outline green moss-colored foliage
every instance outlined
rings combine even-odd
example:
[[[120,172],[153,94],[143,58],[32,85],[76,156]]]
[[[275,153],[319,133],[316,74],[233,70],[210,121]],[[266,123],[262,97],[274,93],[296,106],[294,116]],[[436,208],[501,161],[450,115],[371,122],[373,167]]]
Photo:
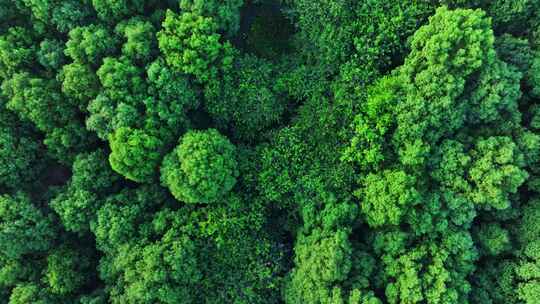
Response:
[[[40,161],[40,155],[43,151],[43,147],[31,126],[22,122],[13,114],[4,109],[0,109],[0,163],[3,163],[0,167],[0,188],[17,189],[23,188],[25,184],[31,182],[38,174],[39,176],[44,164]]]
[[[25,194],[20,192],[13,195],[4,195],[0,196],[0,253],[9,258],[17,258],[23,255],[38,252],[45,252],[51,248],[55,235],[55,228],[53,224],[52,218],[33,205],[29,197]]]
[[[202,16],[211,17],[215,20],[220,31],[225,32],[227,36],[232,36],[239,30],[240,16],[240,9],[245,1],[243,0],[179,0],[181,10],[195,13]]]
[[[148,87],[144,78],[143,79],[144,70],[133,63],[125,57],[117,58],[108,57],[103,60],[103,63],[96,73],[99,79],[101,85],[101,89],[99,93],[88,105],[88,112],[91,114],[87,117],[86,124],[88,129],[96,132],[97,136],[104,140],[108,138],[113,131],[121,127],[127,127],[131,128],[142,127],[142,114],[144,107],[144,101],[147,97],[146,91]]]
[[[110,22],[116,20],[143,12],[146,0],[92,0],[92,4],[98,16],[106,22]]]
[[[530,79],[530,83],[532,88],[532,93],[535,97],[539,97],[540,95],[540,55],[536,54],[533,60],[529,72],[528,70],[528,75]]]
[[[520,0],[514,1],[496,0],[494,1],[490,1],[483,5],[488,13],[493,19],[495,29],[500,32],[515,32],[519,33],[528,30],[527,23],[532,19],[534,11],[538,9],[540,5],[537,1],[531,0]]]
[[[64,44],[62,41],[50,39],[45,39],[40,43],[39,47],[40,47],[37,53],[38,59],[40,64],[47,68],[55,70],[59,69],[66,61],[66,57],[64,53]]]
[[[71,29],[88,24],[93,20],[95,14],[91,6],[90,0],[84,0],[80,1],[74,0],[68,0],[66,1],[62,1],[55,6],[52,11],[51,18],[52,23],[54,23],[58,31],[62,33],[68,33]]]
[[[99,81],[97,76],[93,70],[87,65],[75,62],[70,64],[64,65],[61,72],[59,73],[58,78],[62,83],[62,92],[67,96],[78,100],[81,102],[80,106],[82,110],[86,110],[87,103],[97,95],[99,91]]]
[[[0,304],[154,304],[201,303],[218,304],[539,304],[540,289],[540,2],[536,0],[368,0],[0,0]]]
[[[101,59],[114,52],[117,42],[116,38],[106,26],[92,24],[87,26],[72,28],[69,33],[69,39],[66,44],[65,54],[75,61],[90,64],[97,66],[101,65]]]
[[[375,227],[387,224],[396,225],[400,223],[402,215],[409,208],[420,203],[420,196],[414,188],[415,180],[414,176],[409,176],[403,171],[394,171],[384,171],[379,174],[371,174],[365,177],[361,183],[366,186],[357,193],[361,202],[361,208],[366,217],[367,223],[371,226]]]
[[[156,31],[151,22],[136,18],[134,18],[127,21],[119,23],[116,27],[115,30],[118,34],[124,37],[125,41],[122,47],[122,54],[135,61],[147,62],[150,60],[157,50],[157,41],[155,37],[155,33]]]
[[[212,203],[221,198],[235,185],[238,174],[237,163],[234,146],[230,143],[228,139],[220,134],[216,130],[212,129],[207,131],[190,131],[182,137],[179,145],[164,158],[161,168],[161,181],[171,192],[177,200],[188,203],[201,203],[205,204]]]
[[[53,79],[35,78],[30,73],[25,72],[16,74],[11,78],[2,83],[2,93],[9,99],[6,104],[6,108],[17,113],[20,118],[31,122],[35,125],[37,129],[45,133],[46,137],[44,141],[50,152],[54,157],[63,162],[69,162],[73,160],[74,154],[86,148],[94,142],[94,138],[87,132],[79,118],[79,112],[75,103],[61,94],[59,83]]]
[[[109,164],[107,157],[106,152],[102,150],[98,150],[87,154],[79,154],[73,163],[72,170],[72,175],[67,187],[54,198],[51,201],[49,205],[58,215],[62,223],[66,230],[81,233],[88,232],[90,224],[95,218],[97,211],[102,204],[106,196],[111,194],[117,188],[119,177],[112,169]]]
[[[75,293],[82,287],[92,279],[93,279],[89,271],[91,266],[91,261],[89,256],[85,256],[86,252],[76,251],[78,250],[68,247],[61,247],[54,250],[47,258],[47,268],[45,276],[48,285],[52,293],[62,295]]]
[[[517,67],[522,74],[525,74],[529,69],[533,59],[534,53],[528,40],[523,38],[519,38],[508,34],[504,34],[496,38],[495,44],[496,50],[499,57],[504,61]]]
[[[46,304],[50,304],[55,303],[56,299],[47,293],[47,291],[43,290],[43,287],[37,284],[31,283],[17,285],[14,289],[13,289],[9,298],[8,304],[20,304],[27,303]]]
[[[233,129],[235,136],[245,140],[253,140],[261,135],[260,134],[279,121],[282,114],[285,110],[285,98],[278,93],[272,81],[278,71],[274,70],[268,61],[252,56],[247,56],[238,59],[235,63],[231,77],[223,79],[223,94],[208,99],[206,103],[206,109],[215,121],[225,129],[229,126]]]
[[[7,78],[17,72],[19,72],[23,69],[31,67],[34,61],[34,57],[37,50],[37,46],[32,44],[33,37],[31,31],[25,28],[15,26],[7,29],[7,31],[0,36],[0,64],[1,70],[0,75],[3,78]]]
[[[164,58],[158,58],[147,67],[148,92],[152,95],[150,98],[145,99],[145,109],[148,119],[147,124],[153,128],[158,129],[166,129],[175,136],[178,136],[180,132],[185,131],[191,124],[187,115],[188,112],[197,109],[199,105],[199,94],[197,88],[194,87],[187,75],[177,71],[166,64]]]
[[[523,160],[520,152],[510,138],[504,137],[491,137],[486,139],[482,139],[477,143],[472,155],[477,157],[469,171],[469,175],[476,188],[471,195],[471,199],[477,204],[484,205],[488,208],[504,209],[510,207],[510,200],[509,196],[517,191],[518,187],[525,181],[528,175],[525,171],[521,169]]]
[[[226,67],[231,65],[232,61],[232,46],[227,42],[222,44],[218,32],[218,26],[216,22],[213,18],[199,15],[198,13],[186,12],[178,15],[168,10],[162,25],[163,29],[157,34],[160,49],[169,65],[185,73],[195,76],[198,81],[205,82],[216,78],[222,66]]]
[[[157,174],[158,166],[161,161],[162,156],[163,144],[162,140],[154,135],[143,130],[124,128],[119,128],[109,137],[111,152],[109,159],[112,169],[129,179],[138,182],[150,182]]]

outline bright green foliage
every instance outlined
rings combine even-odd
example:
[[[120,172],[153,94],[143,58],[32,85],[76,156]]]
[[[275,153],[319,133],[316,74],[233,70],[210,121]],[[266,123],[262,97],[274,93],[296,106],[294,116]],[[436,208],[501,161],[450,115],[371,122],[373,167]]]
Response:
[[[188,12],[177,15],[168,9],[165,19],[162,24],[163,28],[157,35],[159,43],[159,47],[169,65],[185,73],[195,76],[198,81],[203,83],[216,78],[221,68],[225,69],[231,66],[233,50],[229,43],[220,43],[220,35],[217,33],[218,27],[215,21],[210,17],[206,17],[193,13]]]
[[[464,98],[469,104],[470,108],[468,115],[469,124],[481,124],[497,126],[500,131],[505,131],[512,130],[519,127],[521,120],[521,114],[518,109],[518,104],[517,100],[521,97],[520,86],[520,82],[522,75],[512,67],[497,59],[489,68],[482,71],[475,83],[475,88]]]
[[[7,32],[0,36],[0,76],[3,78],[8,78],[15,73],[21,71],[21,69],[30,68],[34,60],[35,53],[37,49],[32,43],[33,38],[30,31],[21,27],[10,27]]]
[[[538,304],[540,289],[540,0],[391,0],[252,0],[0,0],[0,304],[236,303],[241,304]]]
[[[349,234],[345,231],[339,231],[335,234],[326,237],[318,231],[307,237],[300,235],[295,246],[295,263],[301,266],[293,270],[290,274],[290,278],[285,287],[285,299],[286,303],[335,303],[335,289],[332,288],[335,283],[345,280],[352,266],[351,261],[352,248],[347,240]]]
[[[117,41],[114,35],[105,26],[95,25],[87,25],[89,26],[77,27],[69,31],[69,39],[66,43],[65,54],[74,60],[83,63],[99,66],[101,63],[101,59],[114,52]]]
[[[161,161],[163,153],[163,143],[161,139],[143,130],[127,128],[119,128],[109,137],[111,152],[109,159],[112,169],[129,179],[134,181],[143,183],[152,181],[153,177],[157,175],[157,170],[158,166]]]
[[[51,246],[55,235],[55,231],[51,217],[45,214],[39,209],[33,205],[28,196],[20,192],[12,196],[6,195],[0,195],[0,254],[4,255],[11,258],[17,258],[23,255],[47,251]]]
[[[143,77],[143,70],[125,58],[115,58],[107,57],[97,72],[102,88],[100,94],[88,104],[88,110],[90,114],[86,122],[88,129],[96,132],[101,139],[106,140],[113,131],[121,127],[142,127],[142,114],[144,101],[147,95],[146,92],[147,88],[146,83]]]
[[[423,163],[429,142],[434,142],[464,126],[467,103],[461,102],[458,98],[463,92],[465,88],[465,79],[484,65],[489,64],[494,60],[495,52],[493,48],[494,39],[489,20],[482,11],[459,10],[451,11],[443,7],[431,18],[429,24],[419,29],[411,39],[411,52],[407,58],[400,72],[411,87],[406,87],[407,95],[403,102],[399,103],[396,110],[398,125],[394,140],[399,147],[400,160],[405,164],[414,165]]]
[[[363,106],[362,112],[355,117],[354,126],[355,135],[351,141],[351,147],[345,151],[344,159],[356,162],[361,168],[366,169],[373,167],[377,167],[389,157],[384,155],[388,151],[388,134],[393,130],[394,126],[393,114],[394,108],[400,99],[399,92],[400,79],[397,77],[385,77],[369,88],[368,97]]]
[[[240,7],[244,4],[244,0],[179,0],[180,8],[184,11],[189,11],[201,16],[212,17],[216,22],[219,30],[225,32],[228,36],[232,36],[238,31],[240,23]]]
[[[414,176],[408,176],[404,171],[394,171],[386,170],[378,174],[371,174],[366,176],[361,183],[365,187],[357,193],[360,200],[361,210],[366,216],[366,220],[369,225],[373,227],[377,227],[387,224],[394,225],[398,225],[404,212],[422,202],[420,195],[414,188],[415,182]]]
[[[109,22],[120,19],[124,17],[137,14],[143,12],[145,0],[92,0],[92,4],[98,15],[102,19]]]
[[[50,206],[59,216],[66,230],[80,233],[88,231],[90,223],[95,217],[97,210],[103,203],[104,198],[115,190],[120,177],[110,168],[106,153],[104,150],[98,150],[91,153],[78,155],[73,163],[71,179],[65,191],[60,193],[50,202]]]
[[[114,58],[108,57],[103,60],[103,63],[97,71],[97,75],[108,96],[116,101],[124,101],[129,104],[133,104],[140,103],[141,96],[146,89],[146,85],[142,76],[143,71],[125,58]]]
[[[214,129],[204,131],[190,131],[183,136],[179,145],[170,153],[166,156],[161,167],[161,181],[171,192],[177,200],[188,203],[201,203],[205,204],[212,203],[221,198],[235,185],[238,174],[235,148],[228,140]]]
[[[279,300],[266,295],[265,290],[275,288],[276,281],[272,278],[279,265],[279,256],[274,257],[265,232],[260,230],[264,222],[261,216],[262,206],[256,203],[249,204],[245,201],[236,197],[227,197],[217,204],[196,208],[189,205],[179,210],[174,211],[166,207],[151,216],[148,212],[167,201],[160,188],[144,187],[134,191],[125,191],[111,199],[99,212],[97,221],[93,229],[96,233],[98,244],[108,255],[101,260],[101,274],[111,288],[111,303],[120,303],[144,301],[167,303],[199,303],[204,300],[213,303],[221,303],[229,301],[244,303],[275,303]]]
[[[463,144],[458,141],[452,140],[444,140],[436,150],[433,159],[434,164],[430,173],[433,179],[437,181],[443,187],[462,194],[471,192],[471,187],[466,177],[466,171],[469,167],[471,162],[471,156],[465,153],[465,148]]]
[[[468,233],[450,230],[439,240],[427,240],[408,248],[408,240],[406,234],[394,231],[378,235],[375,241],[375,249],[382,254],[384,269],[384,275],[394,280],[385,287],[385,293],[389,303],[416,303],[424,301],[431,303],[443,303],[447,300],[451,303],[461,303],[466,301],[466,296],[471,287],[466,279],[467,273],[474,269],[473,262],[476,256],[471,237]]]
[[[99,93],[99,81],[94,71],[87,65],[75,62],[64,66],[58,76],[58,80],[62,82],[62,92],[67,96],[76,99],[81,102],[80,107],[85,110],[89,100],[93,99]]]
[[[168,66],[162,58],[158,58],[147,67],[148,92],[153,96],[144,100],[145,106],[148,119],[147,126],[155,129],[163,128],[169,130],[174,136],[178,136],[180,132],[188,128],[190,124],[187,115],[188,111],[195,110],[199,105],[198,92],[192,85],[187,75],[177,72]]]
[[[491,137],[486,139],[482,139],[477,142],[472,153],[474,160],[469,172],[470,180],[475,184],[475,188],[470,197],[475,203],[487,208],[505,209],[511,206],[510,195],[516,192],[519,186],[526,180],[528,176],[527,172],[522,169],[523,165],[523,156],[511,139],[507,137]]]
[[[155,33],[156,31],[152,23],[136,18],[134,18],[118,24],[115,29],[117,33],[125,38],[125,42],[122,47],[122,54],[134,61],[138,61],[146,63],[150,60],[157,50],[157,41],[155,37]]]
[[[27,283],[18,285],[13,289],[9,298],[8,304],[24,304],[28,303],[43,304],[51,304],[56,303],[54,298],[47,293],[43,288],[43,287],[33,283]]]
[[[515,235],[519,244],[516,248],[515,253],[516,257],[514,261],[504,263],[504,269],[497,266],[491,267],[496,270],[501,269],[500,273],[491,273],[493,278],[486,277],[492,280],[486,282],[483,284],[489,284],[494,281],[499,285],[497,289],[491,290],[489,286],[485,286],[489,298],[501,303],[506,301],[510,303],[535,303],[538,297],[538,289],[540,281],[539,244],[539,229],[536,222],[537,218],[540,213],[540,207],[539,200],[535,197],[528,201],[522,208],[522,217],[518,219],[514,226],[515,230]],[[498,290],[502,291],[497,293]]]
[[[54,250],[47,258],[46,280],[52,293],[61,295],[74,293],[92,278],[89,272],[91,266],[91,262],[88,256],[84,256],[84,253],[68,247],[61,247]]]

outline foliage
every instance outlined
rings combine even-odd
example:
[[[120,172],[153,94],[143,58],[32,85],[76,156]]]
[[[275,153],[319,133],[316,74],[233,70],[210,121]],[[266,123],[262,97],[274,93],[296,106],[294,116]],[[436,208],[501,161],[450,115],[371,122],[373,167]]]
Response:
[[[540,2],[536,0],[388,0],[179,0],[0,0],[0,303],[72,304],[136,303],[343,304],[538,304],[540,292]]]
[[[160,139],[142,130],[126,128],[119,128],[109,137],[111,152],[109,159],[112,169],[129,179],[138,182],[150,182],[155,175],[162,156],[163,143]]]
[[[216,77],[221,66],[230,66],[232,61],[232,46],[228,43],[220,44],[220,36],[217,32],[218,27],[216,22],[210,17],[205,17],[195,13],[187,12],[178,15],[169,10],[163,23],[163,28],[157,35],[160,49],[163,53],[168,64],[173,67],[187,74],[194,75],[199,82],[206,82]]]
[[[183,136],[179,145],[170,153],[166,156],[161,167],[161,181],[179,201],[190,203],[201,203],[205,204],[212,203],[225,195],[235,185],[238,172],[234,146],[213,128],[207,131],[190,131]]]

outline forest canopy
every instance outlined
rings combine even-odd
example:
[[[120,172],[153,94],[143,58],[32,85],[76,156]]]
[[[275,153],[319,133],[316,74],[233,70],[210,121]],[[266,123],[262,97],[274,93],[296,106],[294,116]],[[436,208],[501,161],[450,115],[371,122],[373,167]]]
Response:
[[[313,304],[540,304],[540,0],[0,0],[0,304],[153,304],[158,303]]]

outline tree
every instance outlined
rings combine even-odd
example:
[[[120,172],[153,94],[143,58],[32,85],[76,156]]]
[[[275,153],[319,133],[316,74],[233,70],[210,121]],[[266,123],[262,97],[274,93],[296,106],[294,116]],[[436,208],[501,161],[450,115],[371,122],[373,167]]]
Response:
[[[153,96],[144,100],[147,119],[146,126],[151,128],[160,129],[166,129],[173,135],[174,139],[187,129],[191,124],[188,118],[188,112],[197,109],[199,105],[199,94],[198,90],[192,83],[187,75],[176,71],[165,63],[164,59],[160,57],[150,64],[147,69],[148,93]]]
[[[79,108],[85,112],[89,101],[97,96],[100,86],[98,78],[94,71],[87,65],[75,62],[63,66],[61,71],[57,77],[60,82],[62,82],[62,92],[67,96],[76,99],[80,102]]]
[[[52,293],[60,295],[73,294],[86,284],[91,281],[92,277],[91,270],[92,265],[90,256],[85,252],[81,252],[76,248],[71,248],[68,246],[64,246],[54,250],[47,258],[47,266],[45,275],[47,283]]]
[[[347,239],[349,234],[345,231],[339,231],[335,234],[326,236],[320,231],[317,231],[308,236],[304,236],[300,235],[295,246],[295,256],[297,267],[290,273],[290,277],[286,284],[285,291],[285,303],[335,303],[332,299],[334,290],[333,285],[346,279],[352,265],[351,257],[352,253],[352,249]]]
[[[147,63],[153,58],[157,50],[156,30],[150,22],[140,18],[133,18],[120,23],[115,27],[115,32],[124,37],[125,42],[122,47],[122,54],[128,57],[135,62],[140,62]]]
[[[53,8],[51,21],[55,24],[58,31],[62,33],[68,33],[72,29],[77,27],[86,25],[91,22],[95,18],[95,14],[91,6],[90,0],[84,0],[80,1],[74,0],[68,0],[66,1],[61,1]]]
[[[9,298],[9,304],[20,304],[27,303],[46,304],[50,304],[57,303],[55,298],[51,295],[38,284],[32,283],[28,283],[24,284],[19,284],[13,289]]]
[[[0,65],[1,69],[0,76],[3,78],[10,78],[13,74],[21,72],[23,70],[31,67],[34,61],[36,49],[36,46],[32,44],[33,38],[32,33],[27,29],[20,27],[10,27],[4,35],[0,36]]]
[[[165,148],[161,139],[144,130],[134,129],[122,127],[116,130],[109,138],[111,153],[109,157],[109,161],[112,169],[129,179],[140,183],[151,182],[158,171],[158,167],[163,155],[163,149]]]
[[[199,0],[180,0],[180,7],[182,10],[192,12],[198,15],[213,18],[216,22],[219,30],[224,32],[229,38],[235,35],[240,26],[240,9],[244,4],[244,0],[231,0],[219,1],[213,0],[209,1]]]
[[[102,20],[111,22],[116,21],[123,18],[131,15],[135,15],[138,13],[142,13],[144,9],[146,1],[144,0],[122,0],[118,1],[112,0],[92,0],[92,4],[98,15]]]
[[[8,195],[0,195],[0,253],[10,258],[17,258],[27,254],[40,253],[45,252],[50,249],[53,244],[56,232],[53,223],[52,217],[44,213],[32,204],[28,196],[20,192],[12,196]]]
[[[415,188],[415,177],[408,175],[402,171],[396,171],[386,170],[378,174],[368,174],[361,182],[363,188],[357,192],[360,202],[361,209],[366,216],[367,223],[372,227],[376,227],[384,225],[398,225],[403,215],[408,209],[413,207],[421,202],[421,196]]]
[[[188,203],[200,203],[205,204],[212,203],[221,198],[235,186],[238,174],[235,148],[228,140],[214,129],[205,131],[190,131],[183,136],[179,145],[164,158],[161,168],[161,181],[163,185],[167,186],[177,200]]]
[[[14,190],[24,188],[25,184],[35,179],[43,169],[44,165],[40,160],[40,154],[43,153],[43,148],[31,126],[22,122],[13,114],[4,109],[0,109],[0,161],[3,165],[0,168],[0,188],[6,187]]]
[[[471,198],[475,203],[487,208],[505,209],[511,206],[510,195],[516,193],[518,188],[527,178],[528,174],[523,168],[523,156],[511,139],[507,137],[491,137],[484,139],[480,139],[476,144],[475,150],[472,153],[474,160],[469,172],[470,180],[475,184],[475,188],[471,194]]]
[[[57,159],[65,163],[71,162],[75,156],[76,153],[86,148],[94,142],[94,138],[88,133],[79,119],[79,115],[77,105],[72,103],[61,94],[59,84],[54,80],[33,77],[30,73],[25,72],[16,74],[11,78],[2,83],[2,92],[8,99],[6,104],[6,108],[17,113],[21,119],[30,121],[35,125],[37,129],[45,133],[46,137],[44,142],[52,155]]]
[[[106,152],[103,150],[95,150],[97,151],[77,155],[72,167],[72,175],[67,187],[50,201],[49,206],[58,214],[63,225],[66,230],[81,233],[85,233],[89,231],[90,223],[95,219],[97,210],[104,202],[107,196],[117,190],[120,177],[111,168],[108,161]]]
[[[451,11],[444,7],[438,9],[435,15],[431,17],[429,23],[418,30],[411,39],[411,51],[400,71],[406,82],[411,84],[406,86],[407,95],[403,102],[399,103],[396,110],[398,126],[393,139],[395,145],[399,147],[399,153],[402,164],[415,165],[423,164],[429,150],[429,143],[433,143],[463,127],[465,122],[466,112],[468,104],[458,98],[464,92],[467,77],[484,66],[491,64],[495,58],[495,51],[493,47],[494,37],[489,20],[481,10],[468,10],[458,9]],[[420,119],[420,117],[429,117],[429,119]]]
[[[275,76],[276,72],[272,66],[268,61],[250,55],[239,58],[235,62],[233,72],[222,80],[223,85],[222,92],[224,93],[217,96],[207,97],[206,108],[217,123],[226,129],[227,125],[231,125],[236,136],[245,140],[252,140],[260,136],[260,133],[279,122],[282,114],[285,110],[285,101],[283,97],[279,95],[271,81]]]
[[[40,64],[46,68],[56,70],[60,69],[64,65],[66,61],[64,50],[64,46],[63,42],[58,40],[52,39],[44,39],[40,44],[40,48],[37,53],[38,59]]]
[[[75,61],[92,65],[93,66],[97,66],[101,65],[101,59],[114,53],[117,43],[117,39],[106,26],[91,24],[91,25],[78,27],[74,28],[69,31],[69,39],[66,44],[65,54]]]
[[[96,132],[101,139],[106,140],[113,132],[121,127],[134,128],[140,128],[144,127],[144,119],[143,115],[144,107],[144,101],[147,97],[147,85],[143,75],[143,69],[135,65],[127,57],[116,58],[108,57],[103,60],[103,64],[97,71],[97,75],[101,84],[102,89],[95,99],[91,100],[88,106],[88,110],[90,115],[87,119],[86,124],[88,129]]]
[[[228,42],[222,44],[220,41],[220,36],[217,32],[218,27],[215,21],[210,17],[205,17],[195,13],[187,12],[178,15],[168,10],[162,25],[163,29],[157,34],[160,49],[169,65],[187,74],[193,75],[199,82],[204,83],[217,78],[219,70],[230,68],[232,63],[233,54],[233,50],[231,46]]]

